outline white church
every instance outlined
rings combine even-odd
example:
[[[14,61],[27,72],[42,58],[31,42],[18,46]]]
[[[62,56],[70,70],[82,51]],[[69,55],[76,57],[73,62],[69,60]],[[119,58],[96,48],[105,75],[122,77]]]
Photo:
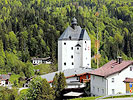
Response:
[[[74,17],[71,24],[73,25],[67,27],[67,28],[62,34],[58,40],[58,71],[52,73],[44,74],[46,75],[41,75],[42,78],[46,78],[49,83],[52,83],[53,81],[53,79],[56,73],[63,72],[66,78],[67,86],[67,88],[71,89],[76,88],[83,88],[85,87],[85,83],[90,81],[90,74],[88,72],[92,71],[91,66],[91,41],[89,36],[85,29],[83,29],[79,26],[77,26],[77,21]]]
[[[58,40],[58,70],[63,70],[77,68],[91,68],[91,41],[89,36],[88,35],[88,34],[85,29],[83,29],[79,26],[77,26],[77,21],[74,17],[72,20],[72,26],[68,26],[66,30],[63,33]]]

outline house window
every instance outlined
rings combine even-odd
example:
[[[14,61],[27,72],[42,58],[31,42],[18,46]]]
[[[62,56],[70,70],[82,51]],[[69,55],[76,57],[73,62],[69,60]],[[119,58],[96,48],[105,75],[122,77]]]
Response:
[[[99,88],[97,88],[98,90],[99,93]]]
[[[71,50],[73,50],[73,47],[71,47]]]
[[[73,65],[74,65],[73,61],[72,64]]]
[[[114,78],[112,78],[112,82],[114,82]]]
[[[86,48],[85,49],[86,51]]]
[[[113,88],[112,90],[112,94],[115,94],[115,90]]]
[[[78,46],[77,49],[78,50],[79,50]]]
[[[86,41],[85,42],[86,44]]]
[[[65,41],[64,44],[65,45],[66,45]]]
[[[133,71],[133,67],[130,67],[130,71]]]
[[[102,89],[102,93],[104,94],[104,89]]]
[[[63,64],[66,65],[66,62]]]
[[[71,58],[73,58],[73,55],[71,55]]]

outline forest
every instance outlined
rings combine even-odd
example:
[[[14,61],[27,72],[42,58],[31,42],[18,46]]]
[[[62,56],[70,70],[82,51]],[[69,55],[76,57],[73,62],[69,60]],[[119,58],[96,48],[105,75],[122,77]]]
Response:
[[[106,63],[110,60],[114,59],[118,56],[122,56],[126,60],[133,60],[133,4],[132,0],[0,0],[0,66],[1,70],[0,73],[11,72],[18,74],[23,74],[28,77],[32,76],[34,72],[32,71],[33,67],[31,63],[31,57],[46,57],[50,56],[52,58],[53,64],[57,64],[57,57],[58,53],[57,49],[58,45],[57,43],[58,39],[63,32],[71,23],[72,18],[76,16],[78,23],[81,27],[86,29],[91,39],[91,43],[92,47],[91,46],[92,57],[96,54],[95,42],[97,33],[99,37],[100,45],[99,51],[101,55],[100,62],[100,66]],[[92,61],[92,67],[96,69],[96,64],[93,58]],[[94,15],[98,12],[99,16]],[[27,75],[27,74],[29,70],[30,74],[31,75]]]

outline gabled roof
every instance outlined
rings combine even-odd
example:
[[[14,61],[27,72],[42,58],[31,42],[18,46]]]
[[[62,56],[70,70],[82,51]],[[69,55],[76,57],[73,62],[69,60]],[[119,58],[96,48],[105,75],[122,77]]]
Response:
[[[124,81],[124,82],[129,83],[133,83],[133,78],[126,78]]]
[[[128,66],[133,64],[133,61],[122,61],[120,64],[115,61],[116,60],[111,60],[111,61],[107,63],[103,66],[99,68],[94,70],[91,72],[90,73],[90,74],[104,77],[107,77],[113,74],[121,72],[123,70],[128,67]]]
[[[58,71],[51,73],[43,75],[41,75],[41,77],[47,79],[47,80],[49,83],[52,82],[54,77],[56,73],[63,72],[65,77],[68,78],[75,77],[76,76],[80,76],[85,74],[89,74],[87,73],[93,70],[89,68],[75,68],[73,69],[69,69],[62,71]]]
[[[68,26],[68,27],[63,33],[60,37],[59,40],[90,40],[90,38],[88,34],[85,29],[83,29],[79,26],[75,26],[75,29],[71,28],[73,27]]]

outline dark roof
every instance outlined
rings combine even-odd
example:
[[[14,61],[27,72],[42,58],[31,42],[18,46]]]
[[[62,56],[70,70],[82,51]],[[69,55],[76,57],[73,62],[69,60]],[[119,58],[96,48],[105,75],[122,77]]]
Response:
[[[72,77],[84,75],[89,73],[88,72],[92,71],[92,69],[88,68],[75,68],[73,69],[69,69],[62,71],[58,71],[50,73],[43,75],[41,75],[42,78],[46,78],[49,83],[52,82],[54,77],[56,73],[63,72],[66,78],[71,78]]]
[[[120,72],[126,68],[130,65],[132,65],[133,63],[133,61],[122,61],[120,64],[115,61],[116,60],[111,60],[111,61],[107,63],[103,66],[99,68],[94,70],[91,72],[90,73],[90,74],[104,77],[107,77],[113,74]]]
[[[129,83],[133,83],[133,78],[126,78],[124,81],[124,82]]]
[[[0,80],[6,80],[10,78],[10,76],[5,74],[1,74],[3,75],[0,75]]]
[[[80,46],[82,45],[78,44],[74,47],[82,47]]]
[[[39,58],[33,57],[32,60],[49,60],[51,58],[49,57],[43,58]]]
[[[68,26],[67,28],[60,37],[59,40],[90,40],[90,38],[88,34],[85,29],[83,29],[79,26],[75,26],[75,29],[71,28],[73,27]],[[70,37],[71,37],[71,38],[70,39]]]

